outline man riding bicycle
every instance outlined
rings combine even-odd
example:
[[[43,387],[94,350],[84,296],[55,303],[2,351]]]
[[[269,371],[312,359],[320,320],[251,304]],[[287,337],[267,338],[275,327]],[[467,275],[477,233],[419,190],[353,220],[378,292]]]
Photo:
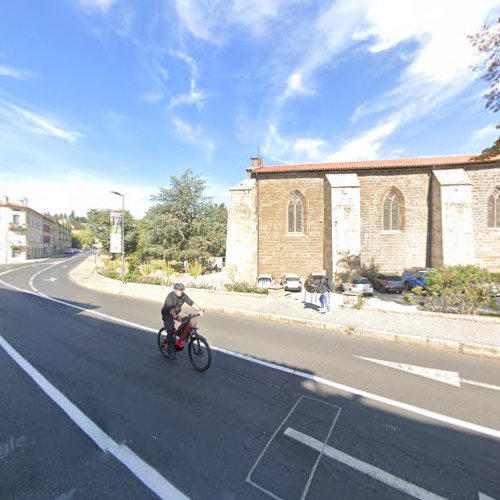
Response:
[[[184,293],[185,287],[183,283],[174,283],[173,291],[168,294],[161,310],[162,319],[167,332],[167,354],[171,359],[175,359],[176,355],[175,344],[175,320],[180,321],[186,316],[181,312],[183,304],[186,303],[192,307],[202,315],[203,313],[202,309],[197,305]]]

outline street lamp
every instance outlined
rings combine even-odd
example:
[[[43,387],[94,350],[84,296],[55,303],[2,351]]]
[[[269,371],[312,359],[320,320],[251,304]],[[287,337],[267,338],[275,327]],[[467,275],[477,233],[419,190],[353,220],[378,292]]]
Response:
[[[122,249],[121,247],[122,253],[122,284],[126,283],[125,282],[125,243],[124,239],[125,233],[125,215],[124,211],[125,209],[125,199],[124,195],[116,191],[111,191],[111,193],[122,197]]]

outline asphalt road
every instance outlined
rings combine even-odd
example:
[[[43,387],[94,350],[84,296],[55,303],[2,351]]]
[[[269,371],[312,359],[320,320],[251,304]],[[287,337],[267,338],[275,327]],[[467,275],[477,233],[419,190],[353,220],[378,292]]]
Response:
[[[222,499],[256,498],[301,499],[430,498],[500,500],[500,371],[498,362],[342,336],[207,312],[199,326],[211,344],[232,353],[215,350],[211,369],[202,375],[192,369],[185,352],[173,363],[160,356],[152,330],[161,327],[158,303],[97,293],[74,284],[66,275],[81,257],[72,257],[57,264],[46,262],[12,269],[0,268],[0,498],[163,498]]]

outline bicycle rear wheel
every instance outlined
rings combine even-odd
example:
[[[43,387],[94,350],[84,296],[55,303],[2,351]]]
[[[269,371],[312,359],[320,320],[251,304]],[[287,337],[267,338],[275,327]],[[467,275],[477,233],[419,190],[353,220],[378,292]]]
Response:
[[[164,327],[160,329],[158,333],[157,338],[158,347],[162,355],[168,358],[170,357],[167,354],[167,332],[165,327]]]
[[[188,352],[190,361],[194,368],[198,371],[202,372],[206,371],[210,367],[212,359],[211,350],[209,345],[205,338],[197,334],[191,338],[188,345]]]

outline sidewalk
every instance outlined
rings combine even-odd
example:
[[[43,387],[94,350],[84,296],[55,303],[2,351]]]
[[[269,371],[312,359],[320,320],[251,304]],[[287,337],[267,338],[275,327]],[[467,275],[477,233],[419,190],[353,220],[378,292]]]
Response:
[[[267,296],[255,296],[244,294],[217,293],[190,288],[188,292],[191,298],[207,310],[300,326],[324,329],[332,332],[403,343],[410,345],[466,354],[471,354],[500,359],[500,319],[494,317],[449,315],[411,310],[404,312],[363,309],[347,309],[335,304],[331,315],[320,315],[313,304],[305,304],[297,300],[281,299],[274,299]],[[123,284],[119,281],[104,277],[94,272],[93,259],[87,259],[70,273],[71,279],[82,286],[106,293],[130,296],[162,303],[170,288],[161,286],[133,283]]]

